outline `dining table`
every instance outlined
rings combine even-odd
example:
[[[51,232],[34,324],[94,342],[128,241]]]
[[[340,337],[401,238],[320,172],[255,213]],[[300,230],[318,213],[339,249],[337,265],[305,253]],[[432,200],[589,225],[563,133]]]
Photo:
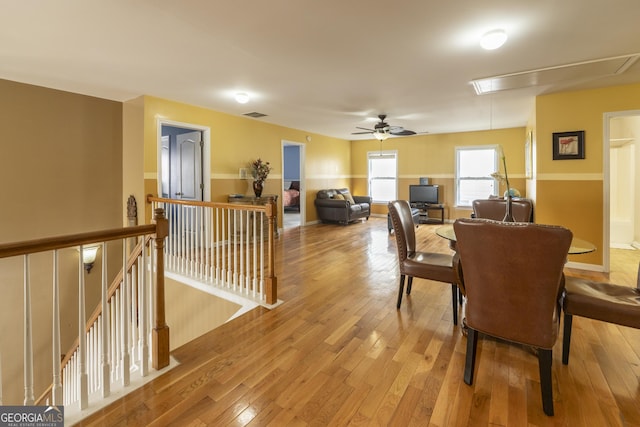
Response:
[[[596,246],[592,243],[585,240],[579,238],[573,237],[568,253],[569,255],[584,254],[596,251]],[[452,224],[448,224],[437,228],[435,231],[437,235],[448,240],[449,240],[451,249],[455,250],[456,237],[454,229]]]

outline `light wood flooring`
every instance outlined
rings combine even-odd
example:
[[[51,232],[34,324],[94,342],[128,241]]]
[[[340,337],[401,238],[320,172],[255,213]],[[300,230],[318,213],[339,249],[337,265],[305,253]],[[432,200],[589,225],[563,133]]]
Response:
[[[404,298],[400,311],[395,308],[398,278],[394,236],[388,234],[386,218],[371,218],[366,222],[344,226],[323,224],[285,230],[277,240],[277,267],[279,297],[285,302],[274,310],[259,308],[229,322],[172,352],[180,365],[85,420],[81,425],[136,426],[230,426],[344,426],[348,425],[441,426],[640,426],[640,331],[576,317],[574,321],[571,359],[568,367],[561,364],[561,340],[553,350],[553,378],[555,417],[548,417],[542,412],[537,357],[521,347],[481,337],[474,386],[463,383],[466,338],[452,322],[450,285],[415,278],[412,295]],[[640,251],[616,251],[613,277],[634,286]],[[448,253],[447,242],[433,234],[438,225],[421,225],[417,231],[421,249]]]

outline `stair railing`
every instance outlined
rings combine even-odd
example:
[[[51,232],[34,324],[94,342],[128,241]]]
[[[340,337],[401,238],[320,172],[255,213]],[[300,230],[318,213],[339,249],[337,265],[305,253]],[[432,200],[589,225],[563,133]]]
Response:
[[[275,274],[275,237],[277,230],[276,218],[277,214],[275,201],[271,201],[263,205],[191,201],[160,198],[149,195],[146,200],[155,208],[164,208],[168,222],[168,233],[165,246],[166,271],[186,277],[215,288],[267,305],[276,304],[278,300],[277,289],[277,278]]]
[[[76,405],[80,411],[89,407],[89,394],[100,392],[103,398],[109,396],[112,384],[129,386],[131,370],[139,369],[141,376],[147,375],[149,358],[154,369],[158,370],[169,365],[169,330],[165,320],[164,275],[164,243],[168,230],[168,224],[162,209],[156,209],[153,224],[93,232],[0,245],[0,258],[23,256],[24,275],[24,404]],[[85,323],[84,267],[82,256],[78,256],[78,289],[79,337],[71,350],[63,356],[60,351],[60,312],[58,267],[58,250],[78,247],[81,255],[85,245],[102,241],[102,260],[101,303]],[[29,263],[30,255],[50,251],[53,255],[53,316],[52,320],[53,376],[51,385],[36,401],[34,397],[32,328],[30,268]],[[122,240],[123,268],[111,284],[107,284],[107,241]],[[127,258],[127,239],[140,239],[137,245]],[[151,352],[148,343],[150,338]]]

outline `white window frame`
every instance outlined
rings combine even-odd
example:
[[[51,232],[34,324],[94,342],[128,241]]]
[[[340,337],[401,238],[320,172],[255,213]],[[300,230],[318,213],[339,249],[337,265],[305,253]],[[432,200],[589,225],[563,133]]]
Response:
[[[464,180],[481,180],[490,179],[494,180],[493,196],[498,196],[499,182],[491,177],[481,176],[470,176],[466,177],[460,176],[460,152],[468,152],[476,150],[483,150],[492,149],[494,152],[494,172],[500,171],[499,166],[499,150],[500,146],[496,144],[496,145],[466,146],[455,147],[455,160],[456,164],[455,173],[455,196],[456,206],[465,207],[471,207],[471,205],[463,204],[460,201],[460,182]]]
[[[387,150],[385,151],[377,151],[367,152],[367,164],[368,170],[367,174],[368,192],[369,196],[372,197],[372,203],[387,203],[390,201],[397,199],[398,189],[398,154],[397,150]],[[390,200],[378,200],[373,198],[372,191],[372,186],[371,184],[373,179],[388,180],[394,180],[394,197]],[[395,159],[395,176],[381,177],[373,177],[371,169],[371,161],[382,157]]]

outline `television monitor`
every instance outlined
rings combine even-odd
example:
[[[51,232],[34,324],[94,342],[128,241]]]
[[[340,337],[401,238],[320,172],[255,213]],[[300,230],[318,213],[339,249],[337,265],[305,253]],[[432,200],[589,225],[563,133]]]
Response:
[[[410,185],[410,203],[418,205],[435,205],[439,204],[439,185]]]

